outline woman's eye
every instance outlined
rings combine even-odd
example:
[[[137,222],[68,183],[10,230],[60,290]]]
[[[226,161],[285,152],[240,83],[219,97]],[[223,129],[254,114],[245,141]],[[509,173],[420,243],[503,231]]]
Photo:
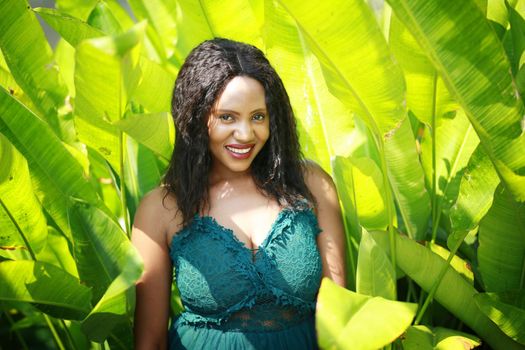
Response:
[[[233,119],[231,115],[225,114],[221,114],[223,115],[219,115],[219,119],[223,120],[224,121],[231,121]]]
[[[265,119],[265,115],[261,114],[257,114],[252,117],[253,119],[254,120],[259,121],[263,121]]]

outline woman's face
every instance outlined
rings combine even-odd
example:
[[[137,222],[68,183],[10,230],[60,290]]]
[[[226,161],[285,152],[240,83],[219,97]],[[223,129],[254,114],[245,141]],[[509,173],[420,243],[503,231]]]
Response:
[[[270,135],[269,126],[269,116],[266,108],[264,87],[256,80],[245,76],[237,76],[227,83],[224,90],[217,100],[208,121],[209,145],[212,157],[212,167],[213,171],[244,172],[248,170],[256,155],[260,152]]]

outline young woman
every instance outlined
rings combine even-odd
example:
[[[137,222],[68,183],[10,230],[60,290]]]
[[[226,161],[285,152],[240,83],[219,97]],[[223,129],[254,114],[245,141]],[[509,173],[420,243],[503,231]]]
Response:
[[[189,54],[177,77],[172,102],[172,112],[176,129],[176,140],[173,155],[162,185],[146,195],[137,209],[131,238],[144,260],[144,272],[137,284],[137,300],[135,318],[135,343],[137,349],[311,349],[317,348],[314,317],[316,297],[323,275],[345,286],[344,251],[344,235],[337,194],[331,178],[318,166],[301,158],[293,112],[282,82],[261,51],[253,46],[225,39],[214,39],[202,43]],[[173,319],[168,333],[172,270],[185,311]]]

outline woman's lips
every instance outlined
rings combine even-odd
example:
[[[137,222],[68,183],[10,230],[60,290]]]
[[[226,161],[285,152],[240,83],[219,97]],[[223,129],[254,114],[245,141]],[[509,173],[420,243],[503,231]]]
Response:
[[[254,149],[254,144],[241,145],[239,144],[227,144],[229,145],[225,145],[225,148],[231,156],[237,159],[246,159],[250,157],[252,153],[253,147]]]

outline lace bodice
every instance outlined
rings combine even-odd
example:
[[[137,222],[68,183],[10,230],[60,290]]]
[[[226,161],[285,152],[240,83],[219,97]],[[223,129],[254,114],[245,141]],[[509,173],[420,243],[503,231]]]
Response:
[[[185,310],[175,322],[226,329],[255,330],[259,331],[280,329],[297,322],[314,312],[316,296],[320,285],[322,269],[321,261],[315,238],[320,231],[315,215],[311,209],[299,210],[285,208],[279,213],[266,238],[255,253],[238,240],[231,230],[222,226],[210,216],[195,216],[191,223],[176,234],[172,240],[170,253],[175,271],[175,279]]]

